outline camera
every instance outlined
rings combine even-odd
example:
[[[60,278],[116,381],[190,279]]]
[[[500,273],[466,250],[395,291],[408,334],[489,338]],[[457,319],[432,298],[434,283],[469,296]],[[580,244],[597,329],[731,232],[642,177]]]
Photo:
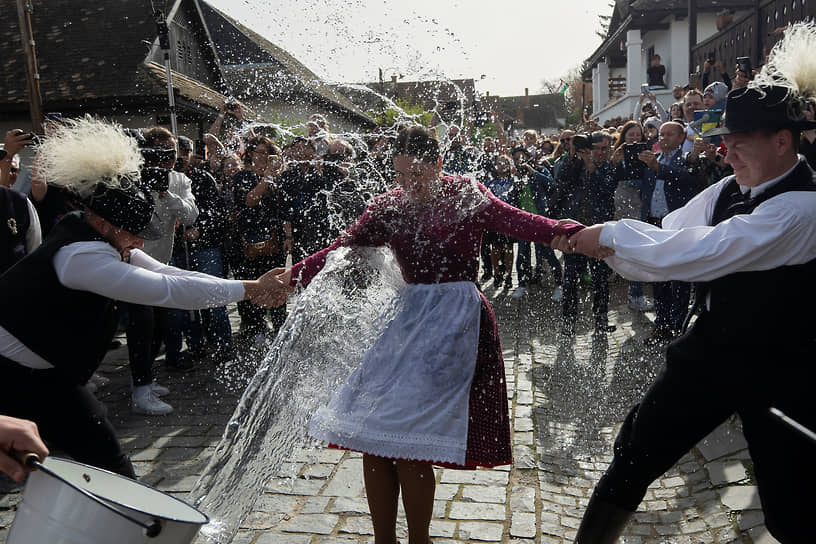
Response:
[[[649,85],[646,83],[645,83],[641,85],[641,95],[646,96],[648,96],[650,91]]]
[[[141,172],[141,187],[147,191],[165,192],[169,190],[169,178],[170,170],[158,167],[144,167]]]
[[[160,147],[154,148],[141,148],[140,151],[146,163],[156,164],[176,158],[176,149]]]
[[[236,101],[230,99],[225,102],[225,106],[228,111],[232,111],[236,110],[238,105]]]
[[[740,71],[745,73],[747,77],[751,78],[752,69],[752,65],[750,57],[739,57],[736,59],[737,63],[737,69]]]
[[[638,158],[639,153],[643,151],[648,151],[650,148],[649,144],[644,142],[636,142],[629,144],[624,144],[624,160],[629,164],[638,163],[642,162]]]
[[[592,150],[592,142],[590,136],[585,134],[579,134],[574,136],[572,141],[574,149],[576,152],[584,150]]]
[[[39,145],[40,141],[36,134],[32,132],[27,133],[19,129],[16,134],[23,137],[23,141],[24,140],[28,141],[28,144]]]

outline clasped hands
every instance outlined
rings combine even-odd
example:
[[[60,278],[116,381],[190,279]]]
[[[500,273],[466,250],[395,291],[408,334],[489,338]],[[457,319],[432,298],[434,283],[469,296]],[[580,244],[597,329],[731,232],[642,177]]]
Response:
[[[264,307],[277,307],[283,305],[295,288],[291,285],[291,268],[276,268],[267,272],[255,281],[245,282],[247,297],[253,304]],[[579,253],[597,259],[603,259],[614,255],[614,250],[600,245],[599,238],[603,225],[600,224],[585,228],[570,236],[562,235],[554,237],[551,243],[551,247],[567,254]],[[575,224],[581,224],[573,220],[565,219],[558,221],[558,225]]]
[[[599,239],[603,225],[599,224],[593,226],[587,227],[570,236],[560,235],[554,237],[551,243],[551,247],[560,251],[565,254],[574,254],[578,253],[597,259],[603,259],[611,256],[615,253],[613,249],[600,245]],[[575,224],[581,224],[577,222],[569,219],[563,219],[558,221],[558,225]]]
[[[288,297],[295,290],[291,285],[291,268],[275,268],[265,273],[255,281],[245,282],[245,287],[247,298],[253,304],[267,308],[272,307],[277,307],[285,304]]]

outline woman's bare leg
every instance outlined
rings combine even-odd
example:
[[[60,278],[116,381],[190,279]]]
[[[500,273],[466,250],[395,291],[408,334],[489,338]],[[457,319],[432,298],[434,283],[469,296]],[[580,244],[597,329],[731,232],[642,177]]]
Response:
[[[397,460],[396,466],[403,497],[403,503],[406,514],[409,538],[409,544],[429,544],[429,527],[433,511],[435,487],[435,476],[432,466],[427,463]]]
[[[398,472],[394,460],[363,454],[363,460],[364,482],[375,535],[375,544],[396,544],[396,524],[399,488]]]

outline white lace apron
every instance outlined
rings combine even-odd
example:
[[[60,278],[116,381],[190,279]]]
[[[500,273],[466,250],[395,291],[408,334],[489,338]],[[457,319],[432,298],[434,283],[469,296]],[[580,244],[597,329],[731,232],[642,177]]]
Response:
[[[470,388],[476,364],[480,321],[481,301],[473,282],[451,282],[438,284],[408,284],[403,293],[403,308],[364,357],[362,362],[336,391],[328,405],[319,409],[310,423],[309,435],[345,448],[385,457],[465,464]]]

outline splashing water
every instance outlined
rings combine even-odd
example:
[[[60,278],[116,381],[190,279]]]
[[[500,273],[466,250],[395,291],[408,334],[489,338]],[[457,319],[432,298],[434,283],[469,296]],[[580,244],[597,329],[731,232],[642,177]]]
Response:
[[[210,516],[213,521],[200,532],[202,542],[223,544],[231,541],[241,522],[250,511],[268,480],[279,471],[282,463],[296,447],[304,447],[313,443],[306,431],[311,416],[319,407],[326,404],[335,389],[342,384],[362,360],[363,355],[400,310],[400,293],[404,287],[402,276],[389,249],[341,248],[330,254],[326,267],[312,282],[312,288],[303,292],[295,299],[294,306],[260,368],[246,389],[206,469],[190,494],[190,501]]]

